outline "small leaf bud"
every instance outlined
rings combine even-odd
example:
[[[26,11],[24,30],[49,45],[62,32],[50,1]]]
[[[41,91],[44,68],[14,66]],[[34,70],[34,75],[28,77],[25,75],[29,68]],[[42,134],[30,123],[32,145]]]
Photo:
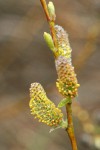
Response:
[[[55,10],[55,8],[53,2],[50,1],[48,4],[48,9],[50,17],[50,19],[54,21],[56,17]]]
[[[44,38],[49,48],[50,48],[54,53],[55,49],[54,45],[53,40],[50,34],[46,32],[44,32]]]

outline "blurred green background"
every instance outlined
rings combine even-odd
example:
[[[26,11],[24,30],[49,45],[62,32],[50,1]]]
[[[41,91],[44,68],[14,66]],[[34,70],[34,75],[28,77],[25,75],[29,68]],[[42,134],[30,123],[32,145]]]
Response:
[[[54,58],[52,53],[47,46],[43,38],[43,31],[49,32],[49,27],[46,20],[44,13],[39,0],[0,0],[0,150],[52,150],[71,150],[71,146],[67,135],[65,131],[60,129],[53,132],[49,134],[50,128],[34,119],[34,117],[30,114],[29,103],[29,87],[32,82],[40,82],[44,87],[52,101],[58,104],[61,96],[56,89],[55,83],[57,76],[54,64]],[[75,127],[75,131],[78,143],[79,150],[96,150],[100,149],[100,102],[100,49],[99,51],[100,43],[100,0],[53,0],[56,8],[56,14],[57,16],[56,23],[64,27],[64,28],[69,34],[70,43],[73,50],[72,53],[73,62],[78,78],[79,82],[81,86],[79,90],[79,95],[77,99],[73,104],[73,115]],[[62,111],[66,114],[65,110]]]

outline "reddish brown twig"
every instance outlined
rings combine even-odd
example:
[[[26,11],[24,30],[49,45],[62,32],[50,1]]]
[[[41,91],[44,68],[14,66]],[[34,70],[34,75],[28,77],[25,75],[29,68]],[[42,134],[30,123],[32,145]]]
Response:
[[[68,103],[66,106],[67,117],[68,121],[68,126],[66,130],[70,139],[72,145],[72,149],[75,150],[77,150],[77,145],[75,136],[74,131],[73,123],[72,114],[72,110],[71,103]]]

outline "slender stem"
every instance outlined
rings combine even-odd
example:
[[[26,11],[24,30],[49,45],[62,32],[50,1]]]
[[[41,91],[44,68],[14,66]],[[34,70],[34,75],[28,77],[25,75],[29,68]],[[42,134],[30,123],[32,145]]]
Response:
[[[50,18],[48,10],[47,5],[45,0],[40,0],[41,3],[45,13],[47,20],[48,21],[50,21]]]
[[[55,29],[55,20],[52,20],[50,17],[47,5],[45,0],[40,0],[41,3],[43,8],[46,15],[46,17],[50,27],[50,30],[53,40],[56,50],[58,48],[56,36]]]
[[[75,137],[73,123],[72,114],[72,110],[71,103],[68,103],[66,106],[67,117],[68,121],[68,126],[66,130],[70,139],[72,146],[72,150],[78,150],[77,147],[76,138]]]

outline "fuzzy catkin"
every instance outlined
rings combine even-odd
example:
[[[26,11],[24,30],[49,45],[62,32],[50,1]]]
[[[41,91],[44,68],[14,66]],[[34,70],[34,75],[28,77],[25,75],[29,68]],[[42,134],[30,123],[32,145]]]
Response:
[[[64,56],[69,59],[69,60],[71,64],[71,54],[72,48],[71,50],[70,44],[68,39],[68,35],[66,31],[60,26],[59,25],[55,25],[55,30],[57,42],[58,48],[57,52],[58,54],[56,55],[60,56]]]
[[[56,70],[57,70],[58,78],[56,84],[59,91],[64,97],[68,97],[73,98],[77,96],[78,94],[78,89],[79,85],[77,80],[75,72],[71,62],[71,52],[72,50],[69,43],[68,36],[68,35],[64,29],[60,26],[56,25],[55,28],[56,35],[58,48],[57,52],[57,56],[55,60]]]
[[[63,118],[63,115],[60,109],[56,107],[54,103],[47,98],[46,93],[41,85],[42,84],[37,83],[33,83],[31,84],[30,93],[30,101],[29,105],[31,109],[31,114],[32,114],[36,117],[34,118],[38,118],[40,122],[42,122],[48,125],[49,126],[55,127],[59,126],[62,122]]]
[[[74,71],[74,67],[70,65],[66,58],[67,57],[61,56],[59,56],[55,61],[57,73],[58,74],[58,78],[56,84],[59,91],[64,97],[69,97],[73,98],[77,96],[79,84],[78,85],[76,75]]]

